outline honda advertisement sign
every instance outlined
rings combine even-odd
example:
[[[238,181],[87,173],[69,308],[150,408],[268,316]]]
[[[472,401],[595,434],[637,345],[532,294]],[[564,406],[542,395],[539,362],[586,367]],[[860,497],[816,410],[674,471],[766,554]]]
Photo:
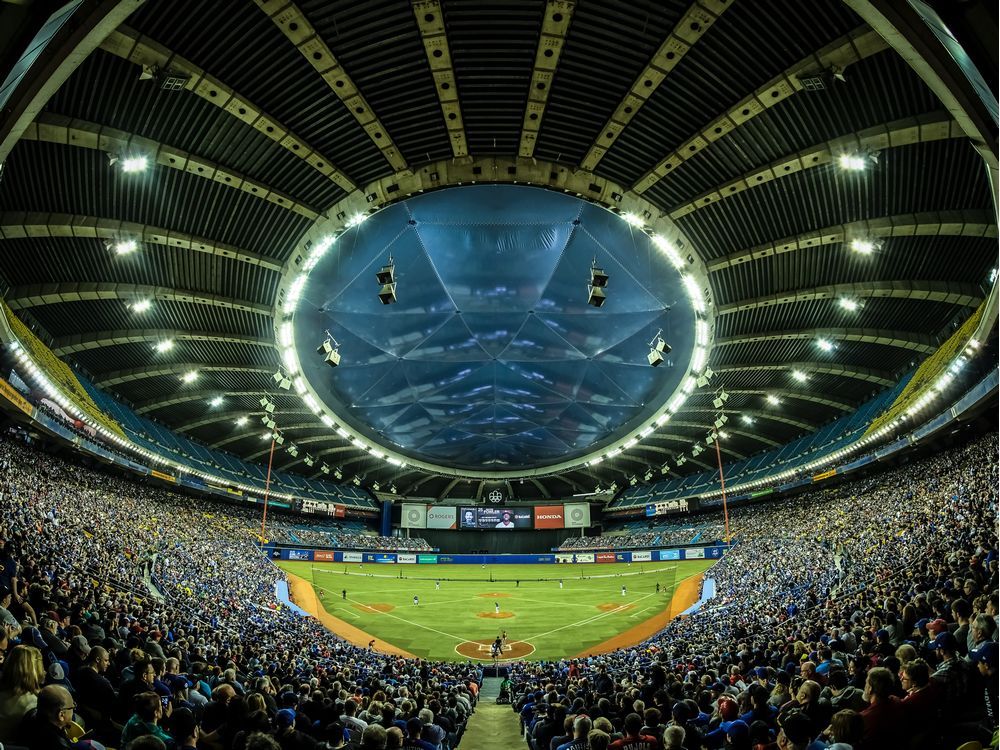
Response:
[[[535,506],[534,511],[534,525],[536,529],[555,529],[564,528],[564,507],[561,505],[546,505],[544,506]]]

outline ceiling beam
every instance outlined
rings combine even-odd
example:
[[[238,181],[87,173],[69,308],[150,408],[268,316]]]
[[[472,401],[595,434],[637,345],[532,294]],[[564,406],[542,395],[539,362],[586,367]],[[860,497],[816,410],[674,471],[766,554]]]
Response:
[[[462,114],[456,77],[453,69],[442,9],[439,0],[413,0],[412,7],[437,92],[454,157],[467,157],[469,152]]]
[[[66,6],[72,13],[69,22],[50,30],[54,33],[40,48],[35,42],[22,52],[18,60],[11,60],[12,69],[26,72],[24,76],[12,76],[5,94],[3,116],[0,120],[0,164],[5,161],[26,128],[84,60],[95,50],[110,33],[143,5],[144,0],[108,0],[104,2],[88,3],[79,7]],[[45,4],[50,8],[55,8],[56,4]],[[9,43],[9,38],[5,33],[5,41]]]
[[[241,417],[256,418],[263,414],[261,410],[249,411],[242,409],[223,412],[212,412],[201,418],[185,423],[176,426],[171,429],[177,432],[184,432],[220,422],[231,421],[235,421]],[[283,411],[281,415],[300,414],[312,414],[307,410],[296,410],[292,411]]]
[[[346,109],[355,119],[395,171],[407,169],[408,165],[385,127],[327,44],[317,33],[299,7],[290,0],[254,0],[256,4],[272,21],[330,88],[331,92],[339,98]]]
[[[833,72],[840,74],[850,65],[884,50],[887,46],[880,36],[864,24],[794,64],[747,96],[683,143],[673,152],[660,161],[636,182],[632,189],[641,194],[657,182],[672,174],[680,164],[697,156],[713,143],[794,94],[807,90],[803,78],[824,79],[825,85],[842,85],[833,79]]]
[[[745,409],[729,409],[731,417],[730,422],[734,421],[732,415],[736,413],[753,417],[755,419],[764,419],[788,425],[799,429],[811,431],[816,429],[816,424],[791,418],[776,412],[743,408]],[[680,413],[707,413],[718,414],[726,410],[722,409],[694,408],[684,407]],[[720,429],[732,432],[727,424]]]
[[[855,411],[856,407],[847,403],[800,391],[796,391],[786,388],[769,388],[767,389],[726,389],[730,394],[763,395],[774,395],[786,398],[801,400],[826,406],[848,413]],[[774,443],[772,447],[778,447],[779,443]],[[727,431],[736,432],[726,427]]]
[[[524,114],[519,144],[519,156],[526,158],[533,157],[548,98],[577,0],[548,0],[542,21],[542,26],[534,60],[534,65],[527,97],[527,104]]]
[[[833,244],[847,244],[853,239],[879,239],[895,237],[932,236],[959,236],[997,239],[996,216],[987,211],[961,210],[894,215],[825,227],[731,253],[706,263],[707,269],[711,273],[782,254]]]
[[[898,3],[881,0],[845,0],[845,5],[870,25],[917,74],[965,131],[973,146],[983,158],[990,173],[990,181],[996,193],[998,164],[995,96],[984,96],[982,86],[986,85],[978,76],[970,74],[967,58],[955,54],[950,46],[941,39],[938,29],[944,29],[944,23],[929,4]]]
[[[224,364],[205,364],[194,362],[182,362],[119,370],[109,371],[94,380],[94,384],[102,389],[149,378],[171,375],[179,375],[194,370],[201,372],[241,372],[270,375],[278,368]]]
[[[441,500],[447,497],[448,493],[460,482],[460,478],[456,477],[451,479],[442,491],[442,492],[438,494],[436,499],[440,501]]]
[[[733,457],[737,460],[742,460],[747,457],[743,454],[736,451],[721,442],[720,447],[722,452]],[[689,438],[685,438],[677,437],[673,442],[681,443],[690,446],[701,443],[704,444],[703,439],[693,440]],[[657,449],[661,452],[672,457],[678,452],[675,450]],[[702,429],[713,429],[711,427]],[[659,467],[651,467],[655,469]]]
[[[25,131],[21,139],[86,148],[121,156],[139,153],[146,155],[150,163],[184,172],[242,192],[253,197],[261,199],[314,221],[322,216],[319,211],[285,194],[219,164],[176,147],[100,124],[51,113],[42,113]]]
[[[121,329],[92,332],[56,338],[52,343],[53,353],[60,357],[79,352],[119,345],[154,342],[168,339],[176,341],[197,341],[242,344],[270,349],[274,349],[274,339],[241,334],[205,332],[199,332],[171,329]]]
[[[897,381],[887,372],[864,367],[841,365],[816,361],[798,361],[783,363],[736,363],[721,365],[712,365],[712,369],[717,373],[738,372],[778,371],[785,372],[796,369],[811,372],[857,379],[886,387],[893,385]]]
[[[879,125],[824,142],[783,157],[769,164],[754,169],[737,178],[710,189],[687,203],[676,206],[669,211],[670,218],[675,220],[743,192],[798,173],[804,170],[832,165],[841,154],[872,150],[877,151],[920,143],[955,138],[962,138],[966,135],[947,112],[932,112]]]
[[[85,238],[113,240],[125,237],[134,239],[143,244],[151,244],[180,249],[186,249],[253,265],[267,270],[280,272],[283,266],[279,261],[254,252],[173,230],[113,219],[70,214],[47,213],[4,212],[0,214],[0,239],[45,238]]]
[[[258,397],[274,397],[283,396],[292,397],[294,394],[262,390],[240,391],[223,391],[215,389],[202,389],[182,392],[168,396],[163,396],[137,403],[134,412],[141,415],[171,406],[198,400],[210,400],[216,396],[231,397],[241,397],[245,396]]]
[[[214,449],[255,435],[260,435],[256,427],[253,431],[235,435],[231,435],[207,446]],[[258,418],[264,413],[258,409],[257,411],[228,412],[231,414],[236,414],[237,418],[244,416],[254,418]],[[305,409],[288,409],[281,414],[311,414],[313,413]],[[215,421],[220,422],[222,421],[223,414],[219,412]],[[259,420],[256,424],[260,425]]]
[[[654,93],[684,57],[732,3],[725,0],[695,0],[689,7],[660,46],[646,67],[636,78],[628,92],[599,132],[580,164],[581,168],[592,172],[639,110]]]
[[[403,491],[402,495],[409,495],[413,491],[419,488],[423,484],[432,479],[432,474],[424,474],[419,477],[415,482],[410,485]]]
[[[900,299],[946,303],[975,308],[983,301],[975,285],[953,282],[897,280],[838,284],[801,289],[741,300],[717,306],[717,314],[724,315],[787,304],[810,302],[820,300],[835,300],[842,297],[866,299]]]
[[[741,334],[715,339],[713,346],[717,347],[722,346],[773,341],[802,340],[810,340],[820,337],[838,341],[866,343],[897,347],[920,353],[929,354],[937,350],[937,346],[932,338],[924,334],[893,330],[858,328],[826,328]]]
[[[255,129],[310,165],[346,192],[351,192],[358,187],[323,154],[319,153],[303,139],[228,86],[214,78],[193,63],[129,27],[122,25],[109,35],[100,47],[105,51],[138,65],[145,70],[168,71],[173,75],[187,77],[184,88]]]
[[[273,311],[270,305],[187,290],[123,283],[62,282],[12,287],[6,299],[12,310],[23,310],[44,305],[109,300],[129,300],[150,299],[163,302],[186,303],[236,310],[269,317]]]
[[[665,427],[676,426],[704,431],[704,434],[692,442],[704,444],[704,436],[711,432],[716,430],[711,420],[707,424],[671,419]],[[768,445],[772,447],[776,447],[780,444],[756,433],[745,432],[737,428],[726,425],[723,429],[728,432],[733,434],[737,434]],[[725,451],[733,452],[720,443],[720,447]],[[736,391],[728,391],[731,393],[736,393]],[[740,456],[740,458],[745,458],[745,456]],[[683,407],[681,412],[683,415]]]

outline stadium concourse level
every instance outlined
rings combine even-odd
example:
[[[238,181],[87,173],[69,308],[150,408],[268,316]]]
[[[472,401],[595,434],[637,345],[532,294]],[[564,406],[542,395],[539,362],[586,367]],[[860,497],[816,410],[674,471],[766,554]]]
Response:
[[[328,528],[318,525],[306,527],[293,525],[279,524],[269,526],[268,531],[271,541],[282,544],[328,547],[334,547],[338,549],[389,551],[429,551],[433,548],[423,538],[387,537],[347,531],[332,525]]]
[[[594,657],[510,664],[511,726],[523,724],[528,747],[597,750],[605,748],[823,748],[956,748],[965,740],[991,741],[997,728],[997,438],[994,434],[904,468],[826,491],[739,509],[732,520],[741,542],[711,569],[718,596],[695,614],[675,621],[642,645]],[[5,623],[0,639],[0,743],[38,750],[71,747],[62,730],[74,720],[106,745],[131,750],[169,746],[250,750],[311,747],[455,748],[476,704],[482,673],[475,665],[403,659],[349,646],[308,618],[277,604],[274,587],[282,574],[259,551],[252,533],[257,518],[246,510],[171,494],[42,453],[8,438],[0,441],[0,618]]]

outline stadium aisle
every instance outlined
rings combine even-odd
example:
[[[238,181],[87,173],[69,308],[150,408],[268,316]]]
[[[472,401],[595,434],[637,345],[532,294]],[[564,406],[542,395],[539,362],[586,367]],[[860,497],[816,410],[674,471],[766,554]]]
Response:
[[[481,687],[479,700],[474,715],[470,718],[460,744],[460,750],[466,748],[477,750],[509,750],[518,748],[525,744],[519,730],[519,722],[510,705],[497,705],[495,701],[498,694],[501,678],[486,678]]]

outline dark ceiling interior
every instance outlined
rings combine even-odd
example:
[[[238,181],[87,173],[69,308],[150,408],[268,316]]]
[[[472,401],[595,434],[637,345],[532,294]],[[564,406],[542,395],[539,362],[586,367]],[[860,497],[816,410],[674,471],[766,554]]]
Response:
[[[714,417],[713,389],[726,387],[729,413],[753,417],[753,427],[735,425],[722,445],[724,460],[744,457],[795,438],[850,411],[900,378],[968,317],[985,295],[996,256],[996,228],[988,180],[980,157],[914,71],[839,0],[561,2],[448,0],[439,3],[256,0],[147,2],[71,75],[6,161],[0,182],[0,227],[45,224],[55,236],[71,224],[104,222],[118,235],[188,238],[188,243],[144,240],[135,254],[116,256],[99,237],[52,236],[0,239],[0,274],[8,302],[56,351],[77,343],[69,360],[143,413],[202,442],[248,457],[261,455],[260,424],[234,427],[238,415],[260,415],[259,397],[272,394],[292,440],[314,439],[310,451],[345,444],[290,392],[275,392],[271,374],[280,366],[273,313],[282,271],[314,221],[358,187],[442,160],[520,156],[592,174],[636,191],[674,222],[708,270],[715,316],[712,388],[696,390],[664,434],[616,460],[527,483],[517,493],[557,497],[642,473],[703,437]],[[346,470],[427,496],[471,496],[483,488],[347,452]],[[883,145],[862,172],[839,169],[836,151],[881,130]],[[108,162],[108,144],[124,140],[157,161],[145,173],[127,174]],[[198,332],[163,354],[153,346],[172,332]],[[860,235],[878,240],[874,254],[852,252],[849,240]],[[314,475],[297,457],[281,453],[277,465]],[[134,343],[111,343],[111,331],[131,330]],[[784,72],[789,77],[771,96],[763,87]],[[154,304],[139,314],[130,305],[148,296]],[[212,422],[208,400],[225,397]],[[155,69],[135,63],[151,55],[162,62]],[[683,471],[704,471],[708,465],[691,459]],[[198,382],[185,385],[179,376],[199,370]],[[824,149],[834,156],[810,163],[810,155]],[[341,67],[323,75],[330,54]],[[836,345],[830,352],[816,346],[821,337]]]

